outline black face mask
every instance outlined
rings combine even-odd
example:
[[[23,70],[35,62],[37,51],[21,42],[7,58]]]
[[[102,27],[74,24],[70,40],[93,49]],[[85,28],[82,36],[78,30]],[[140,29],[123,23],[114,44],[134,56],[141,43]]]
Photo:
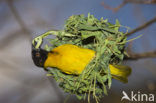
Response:
[[[44,50],[40,48],[37,49],[35,48],[34,47],[32,44],[32,58],[35,65],[39,67],[44,67],[44,64],[46,60],[48,55],[48,51]]]

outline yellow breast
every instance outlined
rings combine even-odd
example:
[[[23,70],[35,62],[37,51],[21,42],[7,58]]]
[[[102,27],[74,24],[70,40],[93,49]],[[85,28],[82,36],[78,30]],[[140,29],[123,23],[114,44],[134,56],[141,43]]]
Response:
[[[88,49],[79,47],[75,45],[67,44],[63,44],[65,45],[62,45],[53,49],[51,53],[48,54],[48,57],[46,61],[45,60],[45,65],[43,66],[48,67],[55,67],[68,74],[80,74],[90,62],[94,57],[95,55],[95,51]]]

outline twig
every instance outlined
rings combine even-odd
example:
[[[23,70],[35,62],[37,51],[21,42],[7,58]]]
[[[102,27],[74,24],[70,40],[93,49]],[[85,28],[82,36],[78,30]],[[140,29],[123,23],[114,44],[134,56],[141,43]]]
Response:
[[[127,50],[126,50],[128,54],[131,54],[132,52],[132,47],[133,41],[131,42],[129,42],[127,48]]]
[[[127,4],[129,3],[138,4],[156,4],[156,0],[123,0],[123,2],[118,6],[114,8],[115,7],[111,7],[103,2],[101,4],[104,8],[109,9],[115,12],[116,12],[121,8]]]
[[[105,8],[111,10],[114,12],[116,12],[121,8],[127,4],[127,2],[123,1],[119,6],[115,7],[115,8],[110,6],[103,2],[100,4]]]
[[[153,51],[141,53],[131,53],[130,52],[129,57],[125,57],[125,60],[136,60],[146,58],[156,58],[156,50]]]
[[[156,0],[124,0],[123,2],[136,4],[156,4]]]
[[[156,15],[154,18],[143,24],[135,29],[134,29],[125,35],[127,35],[128,36],[141,30],[149,26],[155,22],[156,22]]]

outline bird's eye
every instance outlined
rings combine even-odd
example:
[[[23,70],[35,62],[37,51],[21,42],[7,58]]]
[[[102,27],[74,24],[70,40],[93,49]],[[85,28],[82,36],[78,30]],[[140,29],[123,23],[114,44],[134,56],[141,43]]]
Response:
[[[40,57],[40,53],[36,53],[36,57]]]

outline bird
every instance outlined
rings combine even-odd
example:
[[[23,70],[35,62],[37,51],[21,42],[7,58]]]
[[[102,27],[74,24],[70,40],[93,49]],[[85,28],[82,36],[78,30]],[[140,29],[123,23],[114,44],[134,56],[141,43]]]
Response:
[[[47,51],[41,48],[35,49],[33,47],[32,52],[32,58],[35,65],[39,67],[45,68],[45,69],[49,67],[53,68],[57,68],[58,69],[62,72],[69,75],[80,75],[87,66],[96,56],[96,52],[93,50],[86,48],[80,47],[76,45],[70,44],[64,44],[57,47],[56,47],[50,51]],[[117,65],[109,64],[110,72],[113,78],[118,80],[124,83],[127,83],[128,81],[128,77],[131,73],[131,68],[128,66],[121,65]]]

